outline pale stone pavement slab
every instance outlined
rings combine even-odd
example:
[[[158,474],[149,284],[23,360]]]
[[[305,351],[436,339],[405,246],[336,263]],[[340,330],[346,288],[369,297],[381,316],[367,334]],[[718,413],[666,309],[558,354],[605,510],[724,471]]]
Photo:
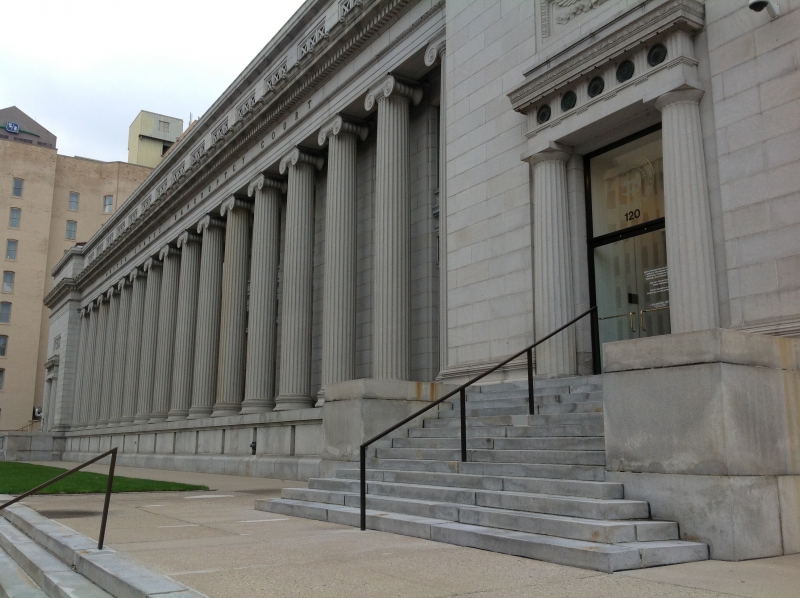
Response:
[[[800,555],[736,563],[717,561],[696,562],[611,575],[413,538],[254,511],[255,497],[279,496],[282,487],[305,487],[303,482],[118,467],[118,475],[207,485],[211,491],[121,494],[113,495],[106,537],[108,545],[148,566],[214,598],[238,596],[265,597],[339,596],[348,598],[385,596],[486,598],[493,597],[677,597],[710,598],[716,597],[795,598],[800,594]],[[98,537],[103,495],[33,496],[25,504],[92,538]],[[107,472],[107,466],[89,466],[88,471]],[[55,462],[42,464],[68,468],[72,464]]]

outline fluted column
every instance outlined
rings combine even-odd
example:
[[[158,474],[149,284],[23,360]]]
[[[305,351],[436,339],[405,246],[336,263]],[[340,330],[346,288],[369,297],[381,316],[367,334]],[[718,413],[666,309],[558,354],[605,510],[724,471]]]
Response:
[[[90,315],[88,341],[86,355],[86,368],[84,374],[86,378],[82,390],[80,425],[84,428],[88,427],[90,418],[94,380],[96,345],[96,336],[99,319],[99,307],[94,299],[87,308]]]
[[[106,340],[106,334],[109,306],[102,293],[95,301],[97,317],[97,326],[95,334],[95,340],[93,362],[93,373],[91,379],[91,390],[89,408],[86,422],[88,427],[96,427],[98,424],[103,382],[104,375]]]
[[[288,173],[287,211],[284,259],[285,264],[282,309],[281,363],[280,386],[275,411],[312,407],[314,402],[310,394],[313,254],[315,169],[321,168],[323,159],[295,148],[280,162],[280,174]]]
[[[117,320],[118,324],[115,341],[114,360],[113,359],[114,369],[112,387],[112,391],[110,399],[109,426],[115,426],[121,424],[125,389],[125,379],[127,344],[132,293],[132,288],[129,278],[125,277],[116,284],[120,296]]]
[[[318,141],[321,146],[328,142],[328,164],[325,227],[325,251],[323,307],[322,386],[319,392],[317,406],[324,404],[324,391],[327,384],[353,379],[355,374],[355,301],[356,267],[356,147],[359,136],[363,141],[368,134],[368,128],[337,116],[319,130]]]
[[[701,90],[689,89],[665,94],[656,100],[656,106],[662,113],[665,228],[669,286],[671,333],[677,333],[716,328],[719,324],[716,279],[710,211],[699,108],[699,102],[703,95]]]
[[[547,151],[533,156],[529,160],[533,167],[533,240],[534,332],[536,338],[541,338],[573,319],[571,252],[566,175],[566,163],[570,155],[562,151]],[[574,327],[566,330],[536,348],[536,374],[546,376],[574,375],[576,363]]]
[[[105,294],[109,307],[105,339],[103,375],[99,414],[97,427],[107,427],[110,416],[114,369],[114,358],[119,308],[119,293],[113,285]]]
[[[141,343],[141,354],[139,370],[139,384],[136,416],[135,423],[148,423],[152,410],[156,363],[156,343],[158,331],[158,312],[162,282],[162,261],[150,257],[143,265],[143,269],[147,274],[147,282],[144,303],[142,336]]]
[[[187,418],[191,404],[194,363],[201,253],[201,237],[189,232],[184,232],[177,240],[177,246],[181,254],[173,361],[174,367],[171,380],[170,401],[167,421],[183,420]]]
[[[248,325],[246,379],[244,399],[240,413],[244,414],[271,411],[275,406],[275,360],[277,297],[277,274],[279,254],[280,220],[280,208],[281,196],[286,190],[286,182],[260,175],[248,186],[248,196],[255,196],[250,277],[250,305]]]
[[[158,312],[157,338],[155,352],[155,367],[152,412],[149,420],[151,423],[166,421],[170,405],[170,395],[173,370],[181,261],[179,250],[167,244],[161,250],[158,257],[163,264],[160,298]]]
[[[146,289],[146,273],[140,268],[135,268],[129,275],[132,286],[130,314],[128,321],[128,333],[126,354],[124,392],[121,425],[134,423],[137,406],[140,370],[140,366],[144,317],[144,305]]]
[[[222,204],[220,213],[223,218],[227,218],[226,224],[222,290],[217,396],[212,415],[216,417],[234,415],[239,413],[244,396],[245,378],[245,366],[247,342],[247,299],[249,268],[250,226],[252,211],[250,204],[233,196]]]
[[[203,418],[211,415],[216,395],[217,383],[222,285],[223,253],[225,222],[208,214],[198,223],[197,232],[203,236],[200,266],[200,278],[198,296],[192,391],[192,403],[189,414],[189,419]]]
[[[408,380],[410,376],[410,241],[409,168],[409,107],[411,103],[418,104],[422,97],[422,89],[402,82],[392,76],[388,76],[366,95],[365,107],[368,111],[378,106],[375,197],[374,260],[373,264],[374,284],[373,353],[372,377],[378,379],[391,379]]]
[[[85,373],[87,361],[86,356],[89,336],[90,318],[86,308],[80,308],[80,334],[78,356],[76,364],[76,375],[72,419],[72,427],[78,428],[81,423],[83,390],[85,386],[86,377]]]

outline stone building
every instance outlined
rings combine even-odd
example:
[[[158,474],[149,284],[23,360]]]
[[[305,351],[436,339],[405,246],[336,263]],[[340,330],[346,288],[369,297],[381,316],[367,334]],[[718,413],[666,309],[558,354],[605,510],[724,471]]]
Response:
[[[3,284],[0,301],[4,305],[0,323],[0,430],[18,429],[31,423],[34,407],[41,409],[45,382],[40,370],[49,357],[59,351],[60,337],[48,338],[50,309],[40,306],[41,299],[54,287],[51,271],[69,248],[88,240],[146,177],[151,169],[118,162],[106,162],[57,154],[57,137],[16,107],[0,109],[0,184],[3,190],[1,204],[4,232],[2,240]]]
[[[429,0],[318,0],[304,5],[167,156],[135,194],[84,246],[72,249],[54,269],[55,285],[46,300],[61,347],[49,355],[45,415],[56,453],[75,461],[118,446],[122,464],[301,479],[335,476],[258,507],[355,524],[358,445],[424,405],[596,306],[596,311],[482,380],[468,395],[469,459],[457,457],[459,403],[442,405],[435,419],[413,422],[368,449],[371,505],[390,512],[369,515],[371,527],[608,570],[711,557],[738,560],[800,551],[800,340],[800,192],[798,134],[800,127],[800,4],[782,0],[777,20],[742,3],[681,0],[543,0],[452,2]],[[528,363],[533,362],[535,395],[528,404]]]
[[[163,157],[183,133],[183,121],[180,119],[142,110],[136,117],[129,128],[128,153],[128,163],[136,164],[153,168],[159,164]]]

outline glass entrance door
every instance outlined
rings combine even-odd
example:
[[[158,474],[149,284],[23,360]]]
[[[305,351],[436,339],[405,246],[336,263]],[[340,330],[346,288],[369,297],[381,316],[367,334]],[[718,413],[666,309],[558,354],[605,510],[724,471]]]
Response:
[[[596,247],[594,253],[595,289],[600,343],[666,334],[670,333],[668,273],[666,259],[665,231],[660,229]]]

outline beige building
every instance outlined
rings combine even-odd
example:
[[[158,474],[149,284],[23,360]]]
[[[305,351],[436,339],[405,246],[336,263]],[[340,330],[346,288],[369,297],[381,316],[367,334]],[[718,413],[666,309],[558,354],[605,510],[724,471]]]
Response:
[[[161,162],[162,158],[183,132],[183,120],[142,110],[137,116],[129,128],[128,159],[129,163],[153,168]]]
[[[36,375],[48,357],[49,310],[43,307],[42,300],[54,284],[50,272],[70,247],[88,240],[131,194],[150,172],[149,168],[118,162],[104,162],[83,158],[58,155],[56,148],[56,137],[16,107],[0,109],[0,185],[1,193],[3,282],[0,294],[0,430],[17,429],[31,423],[34,408],[42,405],[44,378]]]

